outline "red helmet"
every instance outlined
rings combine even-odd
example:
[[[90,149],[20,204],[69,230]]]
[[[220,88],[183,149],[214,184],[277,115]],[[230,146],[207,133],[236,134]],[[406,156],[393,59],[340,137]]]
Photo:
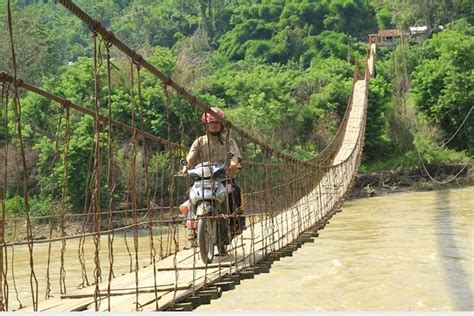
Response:
[[[212,114],[208,113],[204,113],[201,118],[201,122],[204,124],[205,124],[217,121],[217,120]],[[225,118],[225,114],[224,111],[217,107],[211,107],[212,112],[213,111],[219,116],[223,118]]]

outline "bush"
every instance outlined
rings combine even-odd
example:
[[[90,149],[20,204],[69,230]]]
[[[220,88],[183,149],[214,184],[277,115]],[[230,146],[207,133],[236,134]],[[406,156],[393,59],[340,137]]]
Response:
[[[29,198],[29,202],[30,216],[48,216],[54,213],[54,209],[56,208],[55,203],[52,203],[50,197],[30,196]],[[5,199],[5,207],[7,215],[14,215],[21,216],[26,214],[25,201],[24,197],[19,195],[9,198]]]

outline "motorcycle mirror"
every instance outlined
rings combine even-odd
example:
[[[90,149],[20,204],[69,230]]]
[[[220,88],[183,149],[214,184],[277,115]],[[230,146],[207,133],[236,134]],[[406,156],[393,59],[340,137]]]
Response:
[[[227,159],[231,160],[231,159],[235,157],[235,154],[232,152],[228,152],[227,155]]]
[[[187,166],[187,160],[185,158],[181,158],[179,162],[181,166]]]

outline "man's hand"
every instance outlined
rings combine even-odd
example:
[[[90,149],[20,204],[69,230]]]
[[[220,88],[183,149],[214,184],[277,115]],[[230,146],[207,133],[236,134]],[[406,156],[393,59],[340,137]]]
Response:
[[[231,160],[229,167],[229,171],[231,172],[235,172],[239,170],[240,168],[240,166],[238,162],[232,161]]]
[[[183,166],[182,170],[181,168],[180,174],[185,175],[187,174],[188,170],[187,166]]]

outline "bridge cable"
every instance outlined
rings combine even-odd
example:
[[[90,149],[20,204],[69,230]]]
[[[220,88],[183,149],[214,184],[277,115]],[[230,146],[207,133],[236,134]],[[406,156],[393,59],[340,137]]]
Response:
[[[137,148],[137,131],[132,134],[131,143],[131,155],[129,176],[128,183],[131,201],[132,211],[132,218],[134,226],[133,233],[134,257],[134,261],[135,265],[133,270],[135,278],[135,311],[139,311],[140,308],[138,299],[139,289],[138,291],[139,284],[139,280],[138,241],[138,215],[136,210],[138,206],[138,199],[136,185],[137,187],[137,159],[138,155]],[[136,117],[135,86],[135,75],[134,77],[135,67],[134,62],[130,60],[130,102],[132,127],[135,128]]]
[[[94,48],[94,106],[95,111],[94,132],[94,149],[93,172],[92,209],[94,224],[94,234],[93,239],[95,248],[94,253],[94,280],[95,284],[94,295],[94,302],[95,310],[99,311],[101,304],[101,294],[99,284],[102,280],[102,274],[100,258],[100,251],[101,245],[100,241],[101,223],[101,187],[102,165],[102,149],[100,115],[100,102],[101,98],[100,89],[100,69],[102,64],[99,59],[100,51],[100,45],[97,39],[97,34],[93,32]]]
[[[78,245],[78,260],[81,267],[81,274],[82,282],[76,288],[80,289],[90,285],[89,278],[87,272],[85,256],[85,251],[84,249],[86,237],[92,237],[93,233],[86,234],[89,230],[88,225],[91,220],[91,205],[89,200],[90,194],[88,193],[92,191],[91,185],[93,176],[92,166],[93,162],[93,155],[94,151],[93,142],[91,142],[89,150],[89,156],[87,166],[87,173],[84,188],[83,199],[83,203],[81,232]]]
[[[107,310],[111,312],[111,283],[113,278],[115,278],[114,269],[114,248],[113,246],[115,237],[114,230],[115,227],[113,217],[115,205],[114,204],[114,196],[117,185],[116,180],[116,157],[113,150],[112,141],[113,128],[112,121],[112,100],[111,93],[112,89],[111,84],[111,57],[110,52],[111,44],[105,41],[104,40],[106,52],[107,85],[107,109],[108,135],[107,140],[108,154],[107,183],[110,188],[108,207],[108,229],[111,233],[108,236],[108,248],[109,270],[107,289]]]
[[[25,147],[23,142],[21,118],[21,107],[19,99],[18,88],[16,84],[17,70],[17,66],[16,59],[13,36],[11,5],[11,0],[7,0],[7,10],[8,32],[11,50],[11,56],[13,71],[13,98],[14,112],[16,121],[19,144],[21,153],[23,172],[23,186],[25,209],[27,220],[26,227],[27,225],[27,234],[29,255],[30,275],[30,285],[32,304],[35,312],[38,310],[38,281],[34,270],[33,247],[33,235],[31,222],[29,216],[30,212],[28,182],[28,176],[26,160]]]
[[[152,224],[153,222],[153,215],[151,201],[151,192],[149,174],[149,161],[148,156],[146,139],[144,136],[145,125],[144,122],[144,104],[142,94],[142,81],[140,73],[140,65],[136,65],[137,73],[138,104],[139,105],[140,121],[143,143],[143,158],[144,168],[145,176],[144,174],[145,183],[146,199],[147,207],[148,229],[150,257],[150,263],[153,267],[154,277],[154,281],[153,285],[155,290],[155,301],[156,311],[159,308],[158,303],[157,279],[156,258],[156,251],[153,238],[154,237]]]
[[[62,187],[60,207],[60,236],[65,238],[65,209],[66,205],[68,181],[69,173],[69,147],[71,131],[70,116],[70,109],[66,107],[66,120],[65,124],[66,124],[64,145],[63,152],[63,172]],[[61,242],[60,261],[60,293],[65,295],[66,291],[66,282],[65,284],[66,272],[64,267],[65,261],[64,257],[66,252],[66,240],[63,239]]]
[[[58,120],[56,131],[56,137],[54,149],[54,153],[53,159],[51,163],[51,171],[52,177],[50,185],[51,185],[51,193],[50,191],[51,203],[54,199],[55,195],[55,190],[56,188],[54,179],[55,179],[56,168],[55,167],[58,156],[60,159],[59,138],[60,140],[59,132],[61,131],[62,125],[63,114],[61,114]],[[50,272],[51,258],[52,242],[48,243],[47,265],[46,280],[45,299],[51,298],[51,285]],[[50,240],[54,237],[52,236],[53,232],[54,217],[49,217],[49,238]]]
[[[4,135],[3,135],[5,144],[4,147],[4,161],[3,168],[4,166],[3,189],[1,193],[1,219],[0,223],[1,227],[0,242],[5,244],[5,230],[6,208],[6,203],[5,203],[8,174],[8,151],[9,147],[8,136],[8,107],[10,84],[2,82],[2,91],[1,98]],[[7,277],[8,273],[8,254],[7,249],[0,249],[0,276],[1,280],[0,285],[0,291],[1,295],[0,300],[0,311],[4,311],[8,310],[8,281]]]
[[[470,110],[468,112],[459,126],[456,130],[454,134],[446,141],[441,145],[441,147],[445,147],[448,143],[450,143],[458,133],[464,125],[465,121],[466,122],[470,115],[473,110],[474,106],[471,106]]]
[[[16,276],[15,271],[16,253],[14,248],[12,248],[11,263],[11,271],[13,287],[15,291],[15,298],[21,308],[24,304],[21,302],[17,284]],[[18,211],[20,209],[19,196],[19,187],[17,186],[15,190],[15,207]],[[19,222],[15,221],[12,239],[15,240],[17,239],[18,231],[18,223]],[[17,162],[20,160],[18,150],[15,149],[14,156],[14,161]],[[7,295],[6,305],[8,311],[8,297]],[[29,241],[27,240],[23,245],[28,245]],[[16,135],[16,132],[11,139],[14,140]],[[27,220],[26,217],[24,220],[26,225]],[[4,130],[8,133],[8,128]],[[17,167],[15,171],[19,172]],[[7,187],[7,182],[4,186]],[[15,217],[17,217],[16,212],[15,213]],[[7,177],[7,172],[6,175]]]

